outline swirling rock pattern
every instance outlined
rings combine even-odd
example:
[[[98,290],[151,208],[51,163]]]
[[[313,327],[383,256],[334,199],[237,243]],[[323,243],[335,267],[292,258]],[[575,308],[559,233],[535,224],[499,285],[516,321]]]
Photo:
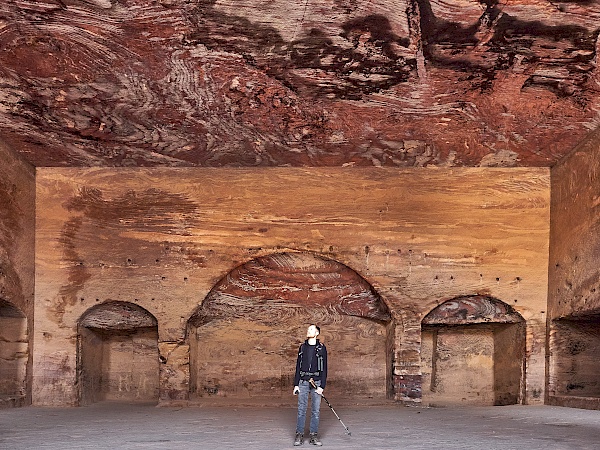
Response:
[[[131,303],[116,301],[110,301],[95,306],[89,309],[80,320],[79,325],[88,328],[103,330],[135,330],[139,328],[157,327],[157,320],[147,311],[141,307]]]
[[[496,299],[485,296],[476,295],[461,297],[446,301],[434,309],[426,315],[422,322],[425,325],[460,325],[476,323],[516,323],[523,322],[523,318],[509,305]]]
[[[351,269],[337,262],[305,252],[292,253],[286,252],[266,256],[254,259],[234,269],[214,287],[199,309],[190,320],[196,327],[215,319],[232,318],[243,318],[271,324],[279,324],[303,315],[321,316],[323,318],[344,315],[363,317],[386,323],[392,318],[386,305],[368,283]]]
[[[7,0],[0,3],[0,136],[36,166],[427,166],[550,166],[599,124],[600,75],[597,67],[600,3],[585,0],[545,1],[408,0],[371,2],[364,0],[280,1],[232,0]]]

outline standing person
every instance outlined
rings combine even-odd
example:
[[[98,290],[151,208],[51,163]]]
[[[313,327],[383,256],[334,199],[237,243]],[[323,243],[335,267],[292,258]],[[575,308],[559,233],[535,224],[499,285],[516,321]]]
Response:
[[[310,437],[310,444],[318,446],[323,445],[317,436],[319,424],[321,396],[326,385],[327,371],[327,349],[317,338],[320,333],[320,328],[312,323],[307,330],[306,341],[299,348],[295,373],[293,394],[298,395],[298,407],[297,422],[294,446],[303,445],[306,416],[309,394],[311,398]],[[311,378],[315,384],[316,390],[311,383]]]

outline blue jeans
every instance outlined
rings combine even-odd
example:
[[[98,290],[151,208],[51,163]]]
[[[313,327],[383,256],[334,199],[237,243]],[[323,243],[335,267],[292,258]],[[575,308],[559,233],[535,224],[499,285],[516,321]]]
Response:
[[[321,396],[317,394],[315,389],[310,385],[309,381],[300,380],[299,385],[297,423],[296,432],[303,434],[305,425],[309,393],[311,398],[311,414],[309,431],[316,434],[318,431],[320,415]],[[320,386],[321,382],[319,381],[315,381],[315,386]]]

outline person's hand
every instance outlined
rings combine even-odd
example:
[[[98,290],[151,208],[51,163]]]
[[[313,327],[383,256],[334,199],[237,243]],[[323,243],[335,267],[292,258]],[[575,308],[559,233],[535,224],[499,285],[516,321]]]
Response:
[[[322,395],[323,391],[323,388],[319,387],[316,388],[316,392],[318,395]]]
[[[293,395],[298,395],[299,391],[299,386],[294,386],[293,393]]]

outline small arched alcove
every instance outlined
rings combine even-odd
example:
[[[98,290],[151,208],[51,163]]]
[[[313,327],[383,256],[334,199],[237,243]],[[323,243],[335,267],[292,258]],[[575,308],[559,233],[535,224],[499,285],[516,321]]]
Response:
[[[422,389],[422,402],[427,405],[459,404],[478,405],[504,405],[521,403],[523,399],[526,330],[524,318],[509,305],[499,300],[486,296],[475,295],[460,297],[444,302],[427,314],[422,321],[422,335],[421,354],[423,382]]]
[[[388,308],[369,283],[348,267],[335,261],[307,252],[286,252],[256,258],[234,269],[218,282],[188,321],[188,337],[190,344],[190,399],[228,399],[235,402],[241,399],[256,398],[265,401],[272,399],[294,401],[291,395],[298,347],[305,340],[307,324],[315,323],[321,327],[321,341],[327,346],[329,357],[327,391],[336,398],[351,401],[385,400],[391,393],[391,360],[393,336],[393,325]]]
[[[550,332],[550,381],[549,389],[552,396],[566,397],[570,405],[598,409],[600,394],[600,325],[600,310],[572,315],[558,319],[552,321]],[[581,402],[575,402],[576,398],[581,398]]]
[[[29,355],[27,320],[25,315],[15,306],[10,302],[0,299],[0,403],[19,406],[23,405],[26,397],[27,383],[27,366]]]
[[[158,402],[159,380],[158,328],[156,318],[144,308],[128,302],[110,301],[92,307],[82,315],[78,323],[78,359],[77,364],[80,395],[80,404],[84,405],[100,401],[149,402]]]

